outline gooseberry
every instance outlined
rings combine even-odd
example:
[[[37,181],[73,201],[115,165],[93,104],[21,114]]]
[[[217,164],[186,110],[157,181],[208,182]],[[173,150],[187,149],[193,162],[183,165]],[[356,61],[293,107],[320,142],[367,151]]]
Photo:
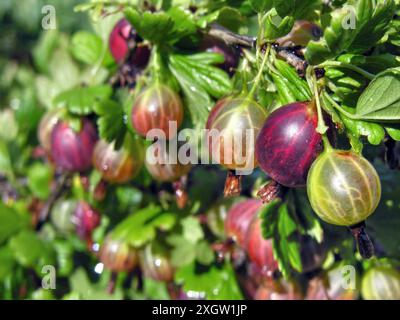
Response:
[[[278,263],[275,259],[273,253],[272,239],[264,239],[261,232],[261,220],[256,214],[248,228],[246,235],[245,244],[245,249],[249,258],[255,265],[259,269],[260,273],[268,277],[273,276],[273,273],[278,270]]]
[[[215,105],[216,110],[210,113],[208,122],[209,130],[217,130],[214,132],[218,135],[216,140],[213,136],[213,132],[209,131],[208,135],[209,149],[213,160],[225,167],[232,170],[243,169],[241,170],[252,169],[257,165],[254,158],[254,149],[255,141],[264,122],[267,116],[267,110],[252,100],[241,98],[226,98]]]
[[[161,143],[156,142],[153,146],[154,146],[154,153],[147,153],[145,160],[145,164],[146,168],[152,177],[156,180],[160,182],[174,182],[178,180],[189,172],[191,168],[191,164],[182,164],[177,158],[176,161],[171,161],[168,152],[165,147],[163,147]]]
[[[38,131],[38,139],[40,143],[40,144],[44,149],[47,153],[51,151],[51,135],[53,130],[56,125],[60,120],[60,117],[62,113],[62,109],[56,108],[58,109],[52,109],[47,112],[42,118],[39,124]]]
[[[364,275],[362,279],[361,287],[361,291],[362,297],[366,300],[400,300],[400,272],[396,269],[390,266],[382,265],[378,265],[380,266],[375,266],[368,270]]]
[[[114,27],[110,34],[109,41],[109,46],[111,53],[115,60],[115,61],[119,63],[123,61],[127,55],[129,50],[128,45],[128,40],[132,31],[132,27],[129,22],[125,19],[120,19]]]
[[[131,115],[132,124],[138,134],[145,137],[150,130],[155,129],[162,130],[167,140],[173,138],[176,132],[169,132],[169,128],[170,122],[175,122],[178,129],[181,124],[184,116],[183,105],[179,95],[166,85],[159,84],[155,84],[144,89],[135,100]]]
[[[143,153],[139,145],[131,143],[125,144],[119,149],[117,150],[114,142],[110,143],[100,139],[96,144],[93,155],[93,163],[95,168],[101,173],[104,180],[111,183],[124,183],[135,177],[141,168],[143,163]]]
[[[142,68],[146,66],[149,60],[150,54],[150,50],[148,46],[143,44],[140,39],[136,32],[131,25],[126,19],[122,19],[117,22],[110,34],[109,41],[109,45],[110,51],[114,59],[117,63],[121,63],[127,58],[128,54],[131,54],[130,61],[128,61],[137,67]],[[130,53],[129,51],[133,51]]]
[[[257,165],[254,156],[254,151],[255,141],[259,133],[259,131],[267,115],[267,111],[253,100],[246,98],[233,98],[229,97],[217,102],[210,114],[206,126],[207,130],[207,141],[209,150],[213,163],[217,163],[230,170],[228,173],[224,191],[225,196],[231,196],[240,194],[241,185],[240,187],[241,176],[235,176],[232,170],[247,171],[253,170]]]
[[[150,244],[145,247],[141,253],[140,257],[140,261],[142,269],[146,277],[148,277],[156,281],[160,281],[169,282],[173,280],[174,274],[174,269],[171,264],[170,259],[167,252],[165,248],[157,244]]]
[[[51,154],[54,161],[58,167],[67,171],[72,171],[83,172],[90,168],[92,164],[92,156],[94,147],[97,141],[97,136],[96,129],[88,119],[83,119],[81,122],[81,129],[78,133],[71,127],[67,121],[59,121],[52,131],[51,142]]]
[[[114,272],[121,272],[125,271],[128,272],[133,270],[137,266],[138,262],[138,255],[136,250],[127,243],[121,240],[115,239],[114,240],[109,234],[105,239],[101,247],[99,256],[101,261],[106,268]]]
[[[373,255],[373,245],[364,229],[364,220],[375,211],[379,203],[381,195],[381,186],[379,177],[373,166],[363,157],[351,151],[335,150],[328,148],[324,153],[320,155],[311,167],[308,177],[307,192],[312,207],[318,216],[323,220],[331,224],[350,227],[353,234],[357,242],[358,249],[363,257],[368,258]]]
[[[325,273],[313,278],[309,281],[305,297],[305,300],[353,300],[357,299],[358,293],[356,289],[356,284],[352,289],[349,285],[349,288],[345,288],[342,284],[343,278],[343,271],[342,267],[337,267]]]
[[[379,176],[374,168],[366,159],[351,151],[333,150],[328,150],[319,156],[312,166],[308,176],[308,183],[307,187],[308,195],[311,205],[314,210],[321,219],[329,223],[342,226],[353,226],[365,220],[378,206],[381,194],[381,188]]]
[[[275,281],[265,284],[260,285],[256,292],[254,296],[254,300],[301,300],[301,295],[292,283],[286,282],[282,280],[280,281]]]
[[[67,234],[75,230],[75,225],[73,222],[73,216],[77,207],[77,201],[62,198],[57,200],[54,205],[51,211],[50,219],[53,224],[58,230],[64,234]]]
[[[225,219],[225,232],[227,236],[237,243],[240,247],[244,248],[246,243],[245,242],[246,236],[250,225],[258,211],[262,205],[262,201],[255,199],[249,199],[240,202],[236,204],[229,210]]]
[[[219,65],[218,66],[222,69],[231,74],[233,73],[234,69],[236,69],[239,63],[240,55],[239,49],[235,47],[230,46],[224,42],[224,41],[209,35],[205,35],[202,40],[200,44],[200,50],[208,52],[216,53],[220,54],[224,56],[224,62]]]
[[[262,170],[266,172],[270,177],[280,184],[287,187],[298,187],[306,185],[308,171],[311,165],[317,156],[322,150],[322,136],[316,132],[318,121],[317,111],[313,103],[309,102],[297,102],[282,107],[272,112],[267,119],[258,136],[256,143],[256,158]]]
[[[100,223],[100,214],[87,203],[83,201],[79,201],[76,208],[75,212],[73,216],[73,222],[76,227],[76,231],[78,235],[81,239],[91,241],[91,236],[93,231]]]
[[[291,31],[287,35],[276,40],[277,44],[283,47],[290,47],[301,46],[305,47],[312,40],[317,41],[322,35],[322,31],[320,27],[313,23],[308,21],[303,20],[299,20],[295,22],[295,23]]]

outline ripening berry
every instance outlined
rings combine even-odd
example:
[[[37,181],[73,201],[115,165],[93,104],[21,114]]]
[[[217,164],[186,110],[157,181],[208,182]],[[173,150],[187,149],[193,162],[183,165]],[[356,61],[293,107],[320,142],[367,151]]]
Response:
[[[226,98],[218,102],[210,114],[206,125],[209,130],[207,137],[209,149],[213,162],[232,170],[240,169],[245,170],[252,170],[256,165],[256,161],[254,157],[255,142],[263,123],[267,117],[267,110],[252,100],[240,98]]]
[[[136,250],[127,243],[117,239],[112,239],[109,235],[104,241],[101,247],[100,252],[100,259],[106,268],[114,272],[121,272],[125,271],[128,272],[133,270],[137,266],[138,262],[138,255]]]
[[[82,129],[78,132],[74,131],[66,121],[60,121],[54,128],[52,132],[51,143],[51,154],[54,161],[59,168],[69,171],[83,172],[91,168],[92,164],[92,156],[94,147],[97,141],[97,136],[96,129],[88,119],[82,119]]]
[[[93,155],[93,163],[95,168],[101,173],[104,180],[111,183],[124,183],[132,179],[137,175],[141,168],[143,163],[143,153],[140,146],[126,145],[121,146],[121,148],[117,150],[115,148],[115,143],[109,143],[103,140],[99,140],[96,144]]]
[[[388,266],[377,266],[373,267],[365,273],[362,279],[362,284],[361,289],[362,297],[366,300],[400,300],[400,272],[396,269],[392,267]]]
[[[313,103],[309,102],[297,102],[282,107],[272,112],[266,121],[258,136],[256,144],[256,158],[261,169],[265,172],[274,180],[280,184],[287,187],[300,187],[306,185],[308,171],[311,165],[322,150],[322,136],[316,132],[318,121],[317,111]]]
[[[153,129],[160,129],[165,135],[166,139],[170,139],[175,136],[176,132],[169,132],[169,128],[170,122],[175,122],[177,128],[179,128],[183,120],[184,114],[183,104],[178,94],[166,85],[159,84],[155,84],[143,90],[136,99],[133,106],[131,116],[132,125],[138,134],[144,137]]]
[[[322,220],[335,225],[348,226],[353,226],[363,221],[374,212],[379,203],[381,195],[381,186],[379,177],[375,169],[366,159],[351,151],[333,150],[328,150],[320,155],[311,167],[308,177],[307,191],[310,202],[313,209]]]

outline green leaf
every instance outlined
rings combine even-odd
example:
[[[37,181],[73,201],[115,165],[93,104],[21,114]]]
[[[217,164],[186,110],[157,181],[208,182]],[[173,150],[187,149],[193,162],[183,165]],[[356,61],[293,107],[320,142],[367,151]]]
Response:
[[[155,12],[153,13],[148,11],[141,13],[131,8],[127,8],[125,11],[125,16],[135,28],[140,36],[149,41],[157,44],[164,43],[174,43],[187,36],[196,33],[197,29],[192,17],[189,13],[179,8],[175,7],[166,12]]]
[[[8,246],[5,246],[0,248],[0,280],[2,281],[14,271],[14,267],[15,263],[13,252],[11,250]]]
[[[204,235],[204,234],[198,219],[194,218],[196,217],[189,216],[181,221],[181,223],[183,230],[183,235],[186,240],[192,243],[196,243],[205,236]]]
[[[18,133],[18,124],[15,118],[15,116],[14,112],[10,109],[6,109],[2,111],[0,111],[0,139],[9,142],[15,139]]]
[[[49,62],[52,55],[59,42],[59,32],[56,30],[47,30],[46,32],[42,32],[39,41],[33,50],[33,57],[35,65],[42,73],[49,73]]]
[[[149,206],[138,211],[132,214],[116,226],[112,233],[113,238],[125,241],[134,247],[140,247],[154,239],[156,236],[156,231],[158,230],[168,231],[174,226],[177,218],[176,213],[168,212],[163,212],[160,207],[153,206]]]
[[[196,33],[197,32],[197,28],[193,18],[189,11],[185,11],[185,10],[179,7],[173,7],[167,11],[167,13],[174,23],[174,27],[173,31],[175,34],[177,40]]]
[[[53,102],[57,105],[66,107],[71,113],[79,115],[86,115],[92,113],[94,106],[97,102],[106,100],[111,96],[112,90],[110,86],[106,85],[98,85],[100,86],[84,87],[77,87],[63,92],[56,96]]]
[[[297,227],[296,221],[292,217],[286,204],[282,204],[279,209],[278,219],[272,240],[273,240],[273,249],[274,255],[278,262],[279,268],[285,278],[289,277],[291,273],[291,268],[299,272],[302,271],[301,253],[300,242],[298,238]]]
[[[10,247],[13,251],[16,260],[22,265],[26,267],[35,267],[45,250],[45,247],[41,239],[32,231],[22,231],[17,235],[10,239],[9,243]]]
[[[125,114],[123,109],[121,105],[111,100],[106,100],[99,102],[95,103],[93,110],[99,117],[97,122],[100,138],[110,142],[115,140],[119,142],[122,140],[126,132],[126,126],[124,122],[124,118]]]
[[[27,176],[28,180],[28,186],[33,194],[39,198],[45,200],[50,194],[51,188],[51,182],[53,175],[52,170],[49,166],[40,163],[36,163],[29,168]]]
[[[263,26],[264,34],[264,39],[271,41],[281,37],[287,34],[292,30],[294,23],[294,18],[291,16],[285,16],[282,18],[275,9],[271,9],[263,20],[264,24]]]
[[[2,203],[0,203],[0,244],[2,243],[11,236],[19,231],[24,228],[28,226],[29,222],[29,217],[23,216],[16,211],[12,208],[6,206]]]
[[[265,12],[269,10],[273,7],[274,3],[274,1],[272,0],[249,0],[249,2],[251,6],[255,11],[260,13]]]
[[[394,125],[385,125],[384,127],[386,131],[389,135],[390,137],[396,141],[400,141],[400,125],[396,124],[398,125],[392,124]]]
[[[215,258],[214,252],[211,247],[209,243],[205,240],[201,240],[203,241],[198,242],[196,246],[196,258],[199,263],[203,265],[208,265],[214,262],[214,256]]]
[[[201,28],[205,28],[209,25],[213,23],[217,23],[222,26],[228,29],[233,31],[237,31],[240,27],[244,21],[244,18],[239,10],[231,7],[224,7],[220,9],[200,18],[197,23]]]
[[[102,39],[98,36],[92,33],[85,31],[76,32],[72,38],[71,47],[71,51],[74,57],[78,60],[84,63],[89,64],[94,64],[99,61],[102,54],[103,46]]]
[[[356,108],[356,116],[361,119],[367,120],[386,121],[396,121],[400,120],[400,68],[392,68],[381,73],[372,81],[359,98]]]
[[[236,280],[234,272],[230,263],[227,262],[218,268],[215,264],[207,267],[193,263],[178,269],[175,275],[175,280],[178,284],[182,284],[184,293],[191,291],[200,295],[200,297],[205,297],[210,300],[231,300],[242,299],[243,297]]]
[[[388,257],[400,259],[400,236],[398,231],[400,227],[399,211],[400,209],[400,197],[399,199],[400,187],[399,183],[400,175],[400,171],[388,169],[381,161],[375,161],[374,165],[379,175],[383,187],[382,190],[382,194],[380,203],[374,214],[369,217],[367,223],[368,231],[370,234],[383,248]]]
[[[280,199],[274,199],[269,203],[261,208],[259,214],[261,221],[262,221],[261,226],[262,233],[264,238],[267,239],[271,238],[273,235],[276,224],[278,212],[279,212],[279,207],[280,207],[282,203]]]
[[[78,295],[81,299],[94,300],[121,300],[123,297],[123,293],[121,289],[117,287],[115,291],[111,294],[107,292],[105,287],[103,287],[101,283],[94,284],[90,282],[85,270],[82,268],[78,268],[69,278],[70,285],[71,289],[71,293]]]
[[[219,98],[229,93],[232,89],[232,84],[227,73],[220,69],[206,63],[216,58],[214,57],[209,57],[216,55],[211,53],[200,53],[202,54],[188,55],[171,55],[170,62],[173,69],[178,70],[185,73],[202,87],[202,89],[215,98]]]
[[[280,74],[286,81],[285,81],[288,88],[293,94],[297,101],[306,101],[311,100],[311,92],[307,84],[307,82],[300,78],[295,69],[285,62],[281,60],[275,60],[275,66]]]
[[[373,145],[379,145],[383,140],[385,136],[385,131],[381,125],[376,123],[357,120],[353,120],[349,118],[342,114],[341,118],[346,128],[347,133],[355,150],[361,151],[362,145],[359,139],[364,136],[367,137],[369,143]]]
[[[312,64],[317,64],[328,59],[333,58],[346,51],[353,53],[363,53],[374,46],[382,38],[389,27],[394,14],[395,5],[393,0],[384,1],[380,0],[374,5],[374,0],[360,0],[355,11],[350,10],[350,6],[344,7],[331,12],[329,15],[328,24],[324,30],[324,36],[318,41],[311,41],[306,49],[305,58]]]
[[[360,0],[359,2],[357,16],[357,21],[361,26],[355,38],[352,42],[351,47],[352,52],[357,52],[362,53],[370,48],[382,38],[390,26],[390,22],[394,17],[396,3],[392,0],[380,0],[376,1],[370,0]],[[374,6],[374,2],[378,3]]]
[[[170,55],[169,68],[183,90],[187,106],[191,114],[193,123],[205,124],[213,102],[210,95],[218,98],[231,92],[232,88],[232,84],[227,74],[223,71],[210,65],[211,63],[220,62],[221,55],[209,53],[202,53],[189,56],[179,55]]]
[[[194,262],[196,258],[196,243],[193,243],[186,240],[184,236],[173,234],[167,238],[168,244],[172,246],[171,255],[171,261],[172,265],[176,267],[180,267],[188,265]]]

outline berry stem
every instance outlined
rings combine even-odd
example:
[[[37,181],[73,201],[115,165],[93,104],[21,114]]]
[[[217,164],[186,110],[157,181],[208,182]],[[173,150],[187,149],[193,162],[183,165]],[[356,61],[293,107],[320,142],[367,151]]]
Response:
[[[372,257],[374,254],[374,248],[373,244],[365,230],[365,223],[364,221],[354,226],[350,226],[350,229],[356,241],[358,250],[360,254],[364,259],[368,259]]]
[[[321,105],[317,80],[313,67],[309,67],[308,69],[307,67],[307,81],[312,89],[314,93],[314,99],[316,103],[318,116],[318,123],[316,131],[322,135],[324,135],[328,129],[323,118],[322,110]]]
[[[375,75],[361,68],[354,65],[343,62],[335,61],[327,61],[323,63],[317,66],[319,67],[317,68],[334,67],[345,68],[356,72],[360,74],[366,78],[370,80],[373,80],[375,77]]]
[[[266,50],[261,64],[255,79],[252,87],[247,96],[248,98],[252,98],[258,85],[261,80],[262,75],[264,70],[264,68],[268,60],[270,50],[270,46],[268,43]]]
[[[339,112],[343,114],[347,117],[354,120],[358,120],[359,118],[353,114],[347,111],[336,102],[325,90],[323,93],[323,95],[335,108],[339,110]]]

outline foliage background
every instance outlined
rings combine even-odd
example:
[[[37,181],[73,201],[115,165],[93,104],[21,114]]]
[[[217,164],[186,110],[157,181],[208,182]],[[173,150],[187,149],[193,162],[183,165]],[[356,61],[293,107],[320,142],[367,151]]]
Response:
[[[99,59],[110,30],[121,15],[112,16],[94,25],[85,12],[74,12],[73,8],[82,2],[77,0],[27,0],[23,1],[1,0],[0,5],[0,187],[3,202],[0,206],[0,297],[4,299],[30,298],[34,299],[73,298],[79,299],[126,298],[169,298],[167,285],[145,278],[142,290],[138,290],[137,279],[125,274],[119,275],[115,292],[111,296],[105,291],[111,276],[110,272],[99,267],[97,258],[87,251],[84,243],[74,234],[63,235],[48,221],[39,233],[34,230],[31,210],[34,199],[45,202],[53,192],[54,171],[50,165],[32,157],[32,152],[38,144],[36,132],[39,120],[47,109],[52,108],[56,96],[82,83],[94,86],[102,85],[116,68],[108,52]],[[131,243],[143,244],[159,236],[159,229],[175,228],[169,238],[171,260],[179,266],[175,277],[176,283],[184,283],[185,290],[206,292],[208,298],[229,299],[243,298],[230,262],[216,264],[210,244],[216,239],[194,217],[208,212],[222,203],[232,204],[220,198],[226,172],[215,166],[199,166],[190,173],[189,182],[190,208],[182,212],[171,204],[172,190],[154,182],[145,170],[129,185],[112,187],[105,201],[98,203],[86,194],[78,178],[73,179],[70,191],[64,196],[75,199],[86,198],[102,212],[102,223],[93,236],[96,243],[101,243],[106,233],[132,213],[145,215],[160,214],[160,221],[146,228],[138,220],[128,223],[132,233]],[[400,197],[400,171],[389,169],[384,160],[383,129],[377,125],[360,122],[350,124],[352,120],[345,119],[346,126],[353,134],[353,144],[360,140],[377,146],[366,145],[363,152],[378,170],[384,187],[382,200],[378,209],[368,222],[368,228],[376,244],[378,256],[397,261],[400,257]],[[360,272],[369,265],[353,255],[354,246],[347,230],[326,225],[318,221],[333,240],[325,266],[326,271],[334,266],[334,255],[340,254],[344,263],[357,265]],[[347,96],[364,87],[363,80],[353,74],[331,69],[328,73]],[[42,267],[46,264],[56,265],[57,274],[57,289],[53,291],[40,289]],[[41,27],[41,8],[46,4],[55,5],[58,29],[44,32]],[[252,196],[265,177],[259,170],[245,180],[243,196]],[[246,33],[255,34],[255,21],[247,19]],[[115,97],[120,104],[126,103],[127,92],[122,90]],[[95,171],[89,177],[91,191],[100,177]],[[195,261],[202,261],[206,267],[203,273],[195,270]],[[228,5],[235,1],[214,1],[215,6]],[[312,211],[304,201],[300,211]],[[400,65],[399,61],[389,59],[394,67]],[[205,115],[192,112],[192,116],[201,118]],[[399,34],[393,33],[392,46]],[[393,56],[398,54],[398,49],[392,49]],[[303,191],[298,191],[299,197],[304,197]],[[79,105],[80,111],[86,106]],[[158,193],[166,188],[167,192]],[[318,227],[311,232],[318,232]]]

